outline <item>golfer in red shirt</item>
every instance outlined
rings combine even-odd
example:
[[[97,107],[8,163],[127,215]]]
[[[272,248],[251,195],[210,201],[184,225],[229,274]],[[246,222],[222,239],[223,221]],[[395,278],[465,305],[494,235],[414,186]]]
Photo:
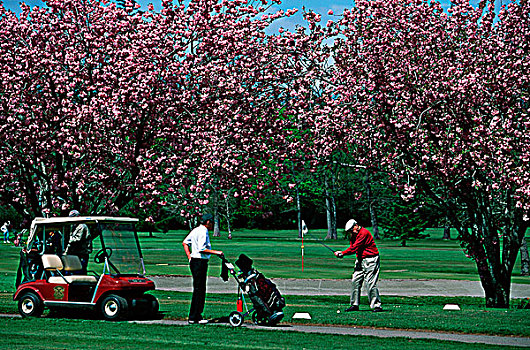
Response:
[[[377,284],[379,276],[380,262],[379,252],[375,244],[373,237],[369,231],[360,226],[353,218],[346,223],[345,232],[350,234],[350,247],[343,251],[334,251],[336,257],[341,258],[346,255],[356,254],[357,258],[355,264],[352,280],[353,288],[350,301],[351,306],[345,310],[346,312],[359,310],[360,299],[363,282],[366,282],[370,302],[370,306],[374,312],[382,312],[381,302]]]

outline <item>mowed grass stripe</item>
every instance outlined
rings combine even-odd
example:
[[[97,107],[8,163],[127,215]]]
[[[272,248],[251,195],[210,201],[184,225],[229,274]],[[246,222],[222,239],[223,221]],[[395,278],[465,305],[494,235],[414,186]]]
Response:
[[[73,349],[88,348],[92,350],[107,349],[122,349],[141,350],[157,348],[164,349],[203,349],[207,348],[226,349],[304,349],[352,349],[352,336],[288,332],[264,329],[235,328],[215,325],[199,326],[158,325],[154,324],[146,325],[122,322],[85,321],[44,319],[30,320],[10,320],[0,319],[0,328],[14,327],[15,332],[0,334],[0,349]],[[443,348],[447,350],[460,349],[507,349],[505,347],[476,344],[466,344],[443,341],[400,338],[383,338],[355,336],[355,347],[364,348],[389,349],[410,349]]]

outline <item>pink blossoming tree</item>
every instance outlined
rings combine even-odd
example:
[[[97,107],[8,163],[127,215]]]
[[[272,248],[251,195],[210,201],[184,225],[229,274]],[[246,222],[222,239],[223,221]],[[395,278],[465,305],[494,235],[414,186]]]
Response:
[[[258,206],[265,193],[276,190],[296,168],[323,171],[337,166],[337,160],[362,170],[387,172],[405,199],[419,194],[429,196],[448,212],[466,253],[475,260],[489,306],[508,307],[510,294],[510,277],[528,221],[530,207],[529,62],[530,13],[527,1],[506,5],[496,17],[492,3],[484,0],[476,10],[465,0],[455,0],[449,14],[436,2],[409,0],[362,0],[324,25],[319,14],[307,11],[308,28],[268,34],[264,32],[274,20],[294,14],[295,10],[268,13],[269,6],[280,0],[220,0],[162,1],[162,10],[157,13],[151,5],[144,13],[131,3],[124,10],[102,0],[47,0],[45,8],[23,6],[19,17],[0,7],[0,200],[31,216],[55,214],[73,207],[87,213],[114,213],[131,206],[150,214],[167,205],[179,209],[179,214],[189,218],[228,193]]]
[[[112,213],[128,206],[144,208],[178,204],[187,218],[210,202],[210,192],[220,193],[236,187],[243,198],[259,197],[279,175],[283,160],[294,145],[288,142],[291,120],[282,118],[280,111],[304,84],[303,79],[293,87],[292,82],[297,79],[295,51],[296,39],[287,32],[275,35],[265,35],[264,30],[276,19],[292,15],[296,10],[265,14],[272,1],[220,0],[197,0],[175,5],[170,1],[163,1],[160,13],[155,12],[152,6],[144,13],[131,6],[119,10],[114,4],[95,0],[46,1],[47,8],[23,8],[19,17],[0,8],[1,76],[0,130],[5,137],[0,146],[2,169],[2,200],[29,212],[27,216],[55,213],[74,207],[88,213]]]
[[[492,307],[508,307],[510,298],[510,279],[519,248],[529,223],[530,191],[529,79],[530,7],[527,2],[513,3],[503,7],[496,18],[493,3],[484,1],[475,9],[466,1],[454,1],[449,13],[445,13],[438,2],[397,1],[357,1],[354,8],[344,11],[335,22],[328,22],[324,28],[313,21],[313,36],[320,30],[336,41],[332,46],[334,63],[326,90],[334,96],[333,113],[337,121],[335,130],[345,130],[352,163],[389,173],[394,183],[400,187],[404,198],[412,198],[418,194],[427,195],[448,212],[466,253],[475,260],[486,297],[486,305]]]

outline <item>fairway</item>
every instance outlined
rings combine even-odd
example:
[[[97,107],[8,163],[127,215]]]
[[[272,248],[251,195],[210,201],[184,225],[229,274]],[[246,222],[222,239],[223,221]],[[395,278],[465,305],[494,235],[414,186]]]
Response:
[[[88,348],[93,350],[120,349],[203,349],[207,348],[224,349],[331,349],[352,349],[352,337],[343,335],[313,334],[241,328],[233,328],[221,325],[195,326],[174,326],[153,324],[149,325],[129,323],[113,323],[92,320],[84,321],[79,320],[33,319],[28,320],[0,318],[0,327],[10,330],[0,335],[0,349],[27,349],[28,347],[42,349],[79,349]],[[354,337],[355,347],[385,349],[415,349],[422,350],[430,348],[459,349],[508,349],[506,347],[477,344],[463,344],[454,342],[400,338],[380,338],[361,336]]]
[[[302,272],[301,255],[301,241],[296,230],[267,231],[263,230],[239,230],[232,233],[233,239],[227,239],[226,232],[220,237],[211,237],[212,247],[223,251],[228,259],[234,262],[242,252],[254,260],[256,268],[272,278],[347,279],[351,278],[354,257],[350,256],[340,259],[335,258],[330,251],[311,238],[304,238],[304,268]],[[479,281],[474,261],[466,257],[457,240],[442,240],[442,229],[428,229],[431,238],[409,241],[407,247],[402,247],[399,241],[387,240],[376,240],[381,256],[380,279],[446,279]],[[154,233],[154,238],[145,233],[141,233],[140,239],[144,252],[147,274],[158,275],[189,275],[189,269],[181,243],[188,231],[170,231],[166,233]],[[520,262],[518,259],[512,278],[513,283],[530,283],[530,279],[520,275]],[[349,244],[348,240],[340,239],[335,241],[327,240],[326,244],[335,250],[344,250]],[[208,274],[218,276],[220,272],[220,264],[213,258]],[[323,239],[326,235],[326,230],[312,230],[312,235]]]
[[[142,349],[155,347],[174,348],[200,348],[209,344],[218,348],[295,349],[328,349],[332,341],[335,348],[352,348],[348,336],[284,332],[280,333],[257,329],[235,329],[226,326],[210,325],[205,328],[102,322],[91,317],[87,320],[50,318],[46,313],[43,319],[0,319],[0,324],[11,331],[0,335],[0,348],[19,349],[22,344],[32,344],[40,349],[68,348],[68,343],[75,342],[77,348],[88,346],[92,349],[108,348],[107,339],[113,339],[113,348]],[[464,333],[530,337],[529,310],[517,309],[521,301],[513,300],[510,310],[485,308],[483,298],[411,297],[384,296],[384,312],[376,316],[368,309],[366,297],[362,298],[361,312],[336,314],[336,310],[345,308],[348,303],[347,290],[343,296],[305,296],[285,295],[287,303],[283,324],[296,323],[401,329],[412,329]],[[284,278],[350,279],[353,258],[337,259],[325,248],[313,240],[304,239],[305,249],[304,271],[301,270],[300,248],[301,244],[296,231],[273,231],[246,230],[234,232],[231,241],[224,236],[211,238],[213,248],[222,250],[232,263],[243,252],[254,260],[254,266],[269,278]],[[382,262],[381,279],[429,279],[478,280],[475,263],[465,257],[457,241],[440,239],[441,230],[432,230],[430,239],[409,242],[407,247],[401,247],[398,241],[378,240],[377,244],[381,252]],[[145,232],[139,233],[148,275],[189,275],[189,269],[181,243],[188,231],[170,231],[166,234],[157,232],[151,237]],[[19,248],[1,244],[0,252],[3,257],[0,267],[0,313],[17,314],[17,307],[12,298]],[[419,340],[355,337],[355,344],[385,349],[424,349],[428,347],[456,349],[495,349],[490,346]],[[169,320],[186,320],[191,294],[158,290],[152,293],[160,300],[161,318]],[[235,307],[235,294],[207,294],[205,317],[213,319],[227,316]],[[210,264],[209,276],[218,276],[221,265],[215,257]],[[309,321],[291,319],[295,312],[309,312],[313,318]],[[346,249],[347,240],[325,241],[334,249]],[[443,311],[443,306],[448,303],[459,304],[463,310],[456,312]],[[529,278],[521,276],[516,269],[512,282],[529,284]],[[47,344],[39,344],[34,338],[43,332],[47,332]],[[312,232],[316,237],[325,237],[325,230]],[[91,262],[88,267],[97,271],[102,267]],[[132,338],[131,334],[139,335],[140,339]],[[96,242],[94,251],[100,248]]]

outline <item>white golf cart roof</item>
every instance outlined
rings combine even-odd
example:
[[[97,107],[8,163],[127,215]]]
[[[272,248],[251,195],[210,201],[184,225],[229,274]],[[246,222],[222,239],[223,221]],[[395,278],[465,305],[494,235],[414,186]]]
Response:
[[[70,224],[77,224],[82,223],[86,224],[109,223],[121,223],[128,224],[126,223],[134,224],[140,221],[136,218],[124,217],[94,216],[78,216],[76,217],[56,217],[46,218],[38,217],[33,220],[31,224],[30,230],[26,244],[27,248],[30,248],[38,228],[42,228],[41,224],[42,225],[47,225],[51,226],[56,225],[60,227],[66,226]]]
[[[102,223],[106,222],[111,223],[136,223],[140,220],[136,218],[124,217],[95,216],[79,216],[75,217],[58,217],[44,218],[38,217],[33,220],[32,225],[57,224],[82,223]]]

